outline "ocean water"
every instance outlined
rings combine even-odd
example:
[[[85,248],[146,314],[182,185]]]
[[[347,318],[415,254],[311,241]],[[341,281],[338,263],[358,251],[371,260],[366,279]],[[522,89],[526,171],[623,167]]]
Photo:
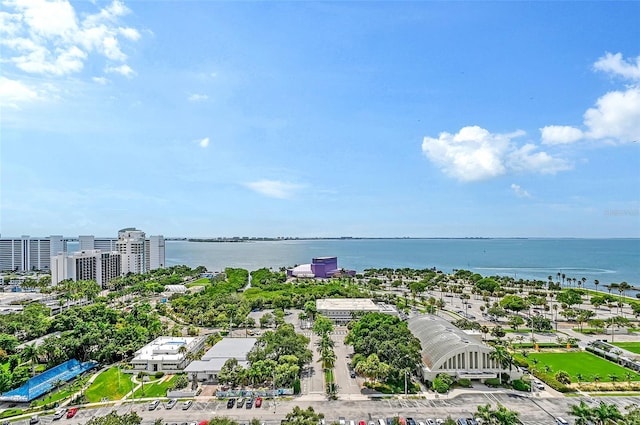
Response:
[[[194,267],[202,265],[211,271],[219,271],[227,267],[241,267],[251,271],[264,267],[281,268],[311,262],[312,257],[337,256],[339,267],[361,271],[370,268],[408,268],[421,269],[433,267],[448,273],[456,269],[467,269],[485,276],[496,275],[508,275],[517,278],[546,280],[550,274],[555,279],[558,272],[572,278],[587,279],[586,287],[593,287],[594,278],[600,281],[602,290],[605,284],[624,281],[640,288],[640,239],[346,239],[342,240],[315,240],[236,242],[232,243],[171,241],[166,242],[166,265],[184,264]]]

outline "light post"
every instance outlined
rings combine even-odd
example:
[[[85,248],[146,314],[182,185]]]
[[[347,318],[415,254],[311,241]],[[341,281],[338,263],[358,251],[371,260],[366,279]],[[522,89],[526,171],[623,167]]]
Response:
[[[274,416],[276,413],[277,406],[276,399],[276,372],[274,368],[273,375],[273,396],[274,412]]]
[[[405,368],[404,375],[404,382],[405,398],[406,398],[408,394],[407,387],[407,374],[408,372]]]

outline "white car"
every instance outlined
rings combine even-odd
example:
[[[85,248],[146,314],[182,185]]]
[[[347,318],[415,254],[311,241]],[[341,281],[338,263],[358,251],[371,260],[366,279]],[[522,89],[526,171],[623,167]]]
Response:
[[[58,420],[62,418],[65,415],[67,411],[67,409],[60,409],[56,411],[54,415],[53,420]]]

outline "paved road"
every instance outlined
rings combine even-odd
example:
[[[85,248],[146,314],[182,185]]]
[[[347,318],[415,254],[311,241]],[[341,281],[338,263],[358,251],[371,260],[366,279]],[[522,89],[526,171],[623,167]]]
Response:
[[[187,422],[196,422],[218,416],[231,418],[244,423],[255,417],[269,425],[277,424],[296,405],[303,407],[311,406],[318,411],[324,413],[329,423],[341,416],[358,421],[396,416],[411,417],[417,420],[428,418],[444,418],[449,415],[454,418],[473,415],[478,405],[500,403],[512,410],[518,411],[523,424],[528,425],[554,424],[554,416],[568,417],[569,406],[583,400],[594,406],[601,401],[617,405],[622,412],[625,406],[635,403],[640,403],[640,397],[619,397],[581,398],[577,397],[565,398],[533,398],[518,396],[508,393],[488,393],[486,394],[464,394],[453,398],[425,399],[393,399],[358,401],[347,400],[329,401],[324,400],[304,401],[296,399],[290,400],[279,400],[275,409],[272,401],[267,400],[261,408],[237,408],[227,409],[225,401],[196,401],[188,411],[181,410],[179,406],[167,411],[162,405],[155,411],[148,411],[148,403],[140,404],[124,404],[120,406],[110,406],[93,409],[81,409],[74,418],[57,421],[60,425],[71,425],[84,424],[92,417],[105,415],[115,409],[120,415],[133,410],[143,417],[143,423],[147,425],[158,419],[170,424],[181,424]],[[41,416],[40,425],[53,425],[53,415]],[[28,418],[11,423],[13,425],[28,425]]]

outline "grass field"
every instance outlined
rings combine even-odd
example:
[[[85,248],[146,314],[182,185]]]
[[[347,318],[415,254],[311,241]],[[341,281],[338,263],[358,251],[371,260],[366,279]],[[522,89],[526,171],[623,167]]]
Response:
[[[89,402],[99,402],[105,397],[111,400],[120,400],[133,388],[130,374],[122,373],[117,367],[113,367],[100,374],[86,391],[85,394]]]
[[[612,382],[611,375],[617,376],[617,381],[623,382],[628,380],[627,373],[629,373],[631,381],[640,381],[640,376],[639,374],[587,352],[568,352],[564,353],[530,353],[527,358],[528,362],[534,367],[544,371],[545,364],[551,368],[550,373],[554,374],[561,370],[567,372],[571,377],[573,382],[578,382],[577,375],[581,373],[582,377],[581,382],[593,382],[594,375],[598,376],[600,382]],[[538,359],[538,364],[534,366],[532,359]]]
[[[619,347],[637,354],[640,354],[640,342],[616,342],[612,344],[618,347]]]
[[[171,377],[161,382],[157,382],[147,383],[144,384],[144,393],[141,387],[136,390],[134,396],[136,398],[164,397],[165,397],[168,389],[172,387],[175,376],[171,376]]]
[[[208,278],[200,278],[186,285],[185,286],[189,288],[196,286],[207,286],[211,284],[211,280]]]

